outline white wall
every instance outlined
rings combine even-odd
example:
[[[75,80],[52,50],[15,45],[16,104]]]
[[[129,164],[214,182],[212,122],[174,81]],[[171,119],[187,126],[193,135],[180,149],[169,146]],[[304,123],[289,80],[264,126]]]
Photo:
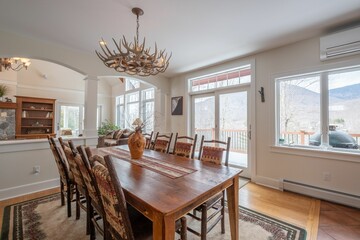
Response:
[[[359,63],[359,55],[326,62],[319,61],[319,37],[307,40],[268,51],[244,58],[231,61],[207,68],[182,75],[175,78],[171,79],[171,97],[178,96],[184,96],[184,115],[180,116],[169,116],[171,124],[171,131],[185,133],[189,133],[190,124],[182,124],[188,121],[189,115],[189,97],[187,93],[187,79],[222,69],[229,69],[244,61],[255,59],[255,67],[256,89],[252,89],[256,92],[256,159],[252,160],[256,163],[255,175],[251,178],[256,182],[277,188],[279,188],[282,179],[286,179],[314,186],[360,196],[360,190],[359,186],[360,178],[360,159],[359,155],[340,154],[330,153],[323,153],[315,151],[286,151],[278,147],[273,147],[275,136],[275,110],[274,89],[275,91],[274,79],[277,75],[289,72],[305,72],[318,67],[324,67],[324,65],[340,64],[345,65],[350,61]],[[256,91],[262,86],[265,90],[265,94],[266,102],[262,103]],[[323,181],[323,172],[328,172],[332,174],[332,181]]]
[[[63,102],[73,102],[84,103],[84,80],[80,81],[75,80],[80,76],[90,76],[91,79],[107,76],[127,77],[127,75],[118,73],[104,66],[95,54],[90,54],[77,50],[68,48],[49,42],[23,36],[0,30],[0,57],[14,57],[18,56],[47,61],[58,64],[76,71],[68,75],[47,71],[35,72],[35,65],[30,65],[28,72],[22,71],[18,73],[12,71],[0,73],[0,83],[9,85],[10,89],[9,96],[12,97],[16,94],[43,97],[55,98]],[[0,142],[0,199],[8,198],[51,187],[58,185],[58,174],[50,151],[46,140],[41,140],[42,143],[34,150],[32,150],[34,140],[21,140],[12,142]],[[112,95],[111,88],[99,80],[98,85],[98,104],[103,106],[103,120],[113,118],[112,111]],[[158,88],[164,94],[169,94],[170,90],[170,84],[167,78],[160,76],[153,76],[139,79],[145,82],[149,82]],[[97,138],[78,139],[77,144],[86,144],[92,146],[96,145]],[[31,175],[32,167],[39,164],[42,170],[41,174],[36,176]],[[42,74],[46,74],[48,78],[47,80],[41,77]],[[61,82],[65,83],[65,87],[57,85]],[[22,75],[24,74],[32,74],[28,77]],[[16,83],[19,78],[20,84]]]

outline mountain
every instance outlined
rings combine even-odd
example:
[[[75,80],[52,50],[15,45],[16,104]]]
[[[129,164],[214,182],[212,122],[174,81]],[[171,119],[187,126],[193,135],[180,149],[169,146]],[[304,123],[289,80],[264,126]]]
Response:
[[[355,84],[349,86],[338,88],[330,90],[329,93],[331,98],[335,97],[336,98],[349,100],[356,99],[360,99],[360,84]]]

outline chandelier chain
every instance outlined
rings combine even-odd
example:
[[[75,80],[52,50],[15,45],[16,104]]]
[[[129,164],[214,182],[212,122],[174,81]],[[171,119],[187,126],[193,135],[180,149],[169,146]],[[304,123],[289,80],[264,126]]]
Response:
[[[137,14],[137,22],[136,37],[136,44],[138,47],[139,33],[139,14]]]

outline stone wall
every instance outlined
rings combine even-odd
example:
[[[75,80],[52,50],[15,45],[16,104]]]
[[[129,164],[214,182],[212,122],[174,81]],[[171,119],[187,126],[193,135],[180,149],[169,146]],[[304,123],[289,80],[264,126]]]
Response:
[[[15,109],[0,109],[0,140],[10,140],[15,139]]]

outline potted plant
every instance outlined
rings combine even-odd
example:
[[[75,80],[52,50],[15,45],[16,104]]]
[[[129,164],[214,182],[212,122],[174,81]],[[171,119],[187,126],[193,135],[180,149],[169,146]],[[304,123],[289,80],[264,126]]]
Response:
[[[100,136],[108,134],[108,133],[113,131],[116,130],[121,129],[113,123],[106,119],[105,122],[102,122],[100,127],[98,129],[98,135],[100,135]]]
[[[5,85],[4,84],[0,84],[0,99],[1,103],[3,101],[3,97],[6,93],[7,95],[8,89],[9,88]]]

